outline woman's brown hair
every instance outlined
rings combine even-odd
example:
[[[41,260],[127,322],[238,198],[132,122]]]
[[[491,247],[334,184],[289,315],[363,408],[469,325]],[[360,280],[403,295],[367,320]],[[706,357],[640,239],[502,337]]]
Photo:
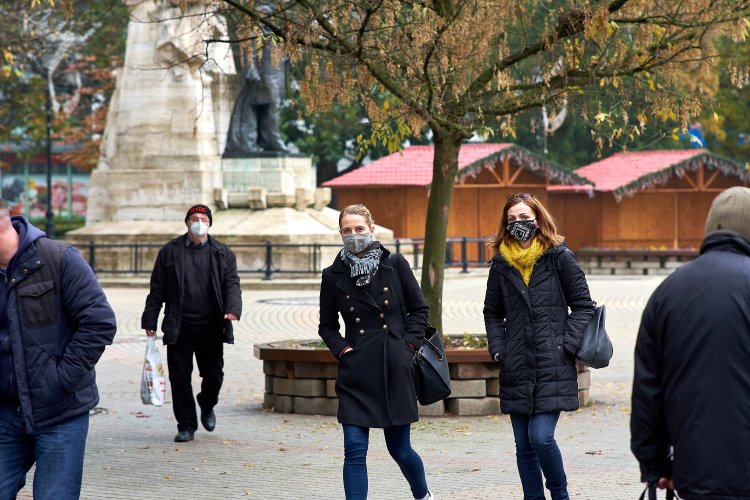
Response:
[[[369,228],[374,229],[375,225],[374,220],[368,208],[363,204],[355,204],[353,205],[349,205],[343,208],[340,213],[339,218],[339,227],[341,227],[342,218],[346,215],[358,215],[363,217]]]
[[[536,224],[538,229],[534,237],[538,239],[546,248],[560,245],[564,240],[564,236],[559,234],[555,220],[539,200],[532,195],[513,195],[508,197],[503,209],[502,217],[499,223],[497,232],[488,242],[488,246],[491,251],[492,255],[499,253],[501,242],[507,242],[514,241],[514,238],[507,232],[506,228],[508,224],[508,212],[510,208],[520,203],[524,203],[536,213]]]

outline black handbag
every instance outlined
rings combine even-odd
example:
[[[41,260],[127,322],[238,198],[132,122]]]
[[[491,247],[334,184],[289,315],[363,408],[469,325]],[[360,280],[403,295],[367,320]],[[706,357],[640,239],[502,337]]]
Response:
[[[588,366],[596,369],[608,366],[613,354],[613,346],[607,333],[605,325],[606,309],[604,305],[596,306],[596,302],[594,302],[595,308],[594,314],[584,331],[581,345],[576,355],[576,359],[582,363]],[[564,303],[568,304],[559,278],[556,264],[555,253],[553,253],[553,268]]]
[[[414,357],[415,370],[414,381],[417,399],[421,405],[426,406],[447,398],[451,393],[449,367],[447,358],[440,334],[436,328],[428,323],[425,329],[425,340]],[[397,254],[390,254],[389,259],[394,277],[393,284],[394,288],[399,298],[403,317],[405,322],[408,315],[406,311],[404,295],[402,291],[401,283],[397,268]]]

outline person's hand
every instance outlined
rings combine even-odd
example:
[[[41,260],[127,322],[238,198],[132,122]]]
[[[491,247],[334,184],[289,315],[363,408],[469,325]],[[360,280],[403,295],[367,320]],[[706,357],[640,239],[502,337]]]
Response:
[[[233,321],[237,321],[238,319],[238,317],[233,313],[228,313],[224,315],[224,319],[227,319]]]
[[[156,331],[155,330],[151,330],[147,329],[145,330],[146,336],[153,337],[156,335]]]
[[[674,490],[674,483],[672,478],[670,477],[660,477],[657,483],[657,487],[660,489],[666,489],[666,488]]]
[[[348,346],[344,348],[339,355],[339,359],[343,358],[344,355],[349,352],[353,350],[354,349],[350,346]]]

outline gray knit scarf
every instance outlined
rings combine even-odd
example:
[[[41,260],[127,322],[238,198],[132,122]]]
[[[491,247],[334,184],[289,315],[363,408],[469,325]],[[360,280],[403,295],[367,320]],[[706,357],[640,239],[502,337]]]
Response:
[[[356,286],[363,287],[369,285],[373,275],[377,272],[382,254],[383,252],[378,241],[373,241],[367,248],[365,252],[361,258],[345,249],[341,249],[340,257],[344,263],[350,267],[350,277],[357,277]]]

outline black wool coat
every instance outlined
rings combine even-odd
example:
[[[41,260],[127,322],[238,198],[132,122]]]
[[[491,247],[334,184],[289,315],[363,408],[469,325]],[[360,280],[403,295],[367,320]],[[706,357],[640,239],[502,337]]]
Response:
[[[356,286],[354,278],[350,277],[350,268],[337,256],[333,264],[323,271],[320,293],[320,320],[318,332],[334,356],[339,359],[336,391],[339,401],[338,422],[366,427],[384,428],[416,422],[418,418],[414,380],[414,351],[407,342],[417,349],[422,345],[429,310],[416,280],[404,257],[398,254],[396,270],[399,274],[408,318],[403,317],[400,298],[393,288],[393,270],[388,261],[389,251],[382,247],[383,253],[379,267],[367,289]],[[339,313],[344,320],[344,337],[340,332]],[[347,345],[354,349],[340,357],[341,352]]]
[[[502,413],[528,415],[540,413],[577,410],[579,404],[575,355],[581,344],[584,329],[593,316],[594,310],[585,276],[571,250],[564,244],[546,250],[535,265],[528,286],[524,284],[521,274],[499,254],[492,258],[483,310],[490,355],[500,363],[500,399]],[[557,266],[560,284],[554,274],[553,260]]]
[[[640,465],[643,481],[671,476],[681,498],[723,500],[750,499],[750,340],[750,241],[730,232],[713,232],[705,239],[698,258],[685,264],[664,280],[651,296],[644,311],[636,342],[631,421],[631,448]],[[671,449],[675,452],[673,459],[668,457]]]

